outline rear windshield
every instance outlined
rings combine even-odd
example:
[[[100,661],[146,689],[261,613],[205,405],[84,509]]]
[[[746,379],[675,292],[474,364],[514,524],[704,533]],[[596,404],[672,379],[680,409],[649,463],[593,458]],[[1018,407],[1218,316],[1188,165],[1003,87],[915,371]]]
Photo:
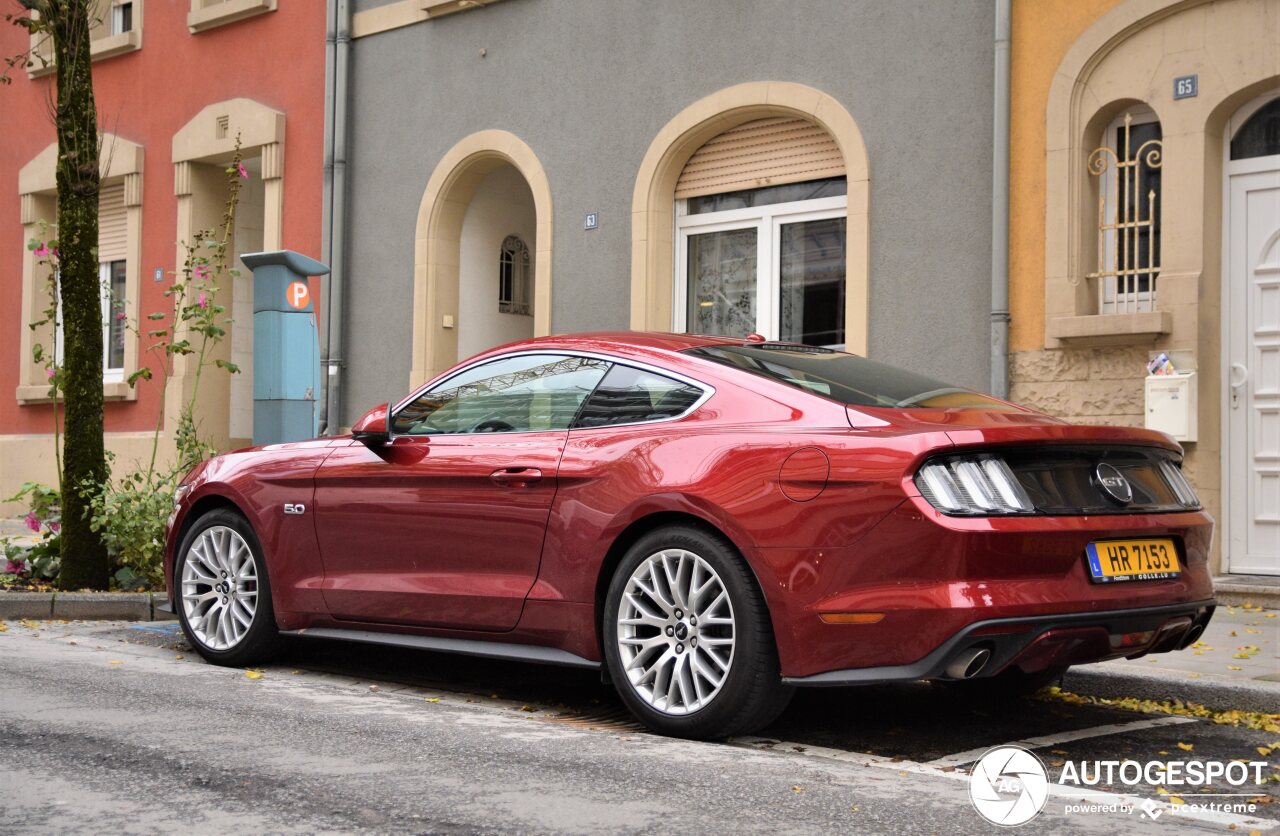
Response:
[[[987,395],[960,388],[881,363],[835,350],[799,345],[761,343],[752,345],[723,345],[686,349],[684,353],[776,380],[850,406],[902,408],[960,408],[1011,409],[1007,405]]]

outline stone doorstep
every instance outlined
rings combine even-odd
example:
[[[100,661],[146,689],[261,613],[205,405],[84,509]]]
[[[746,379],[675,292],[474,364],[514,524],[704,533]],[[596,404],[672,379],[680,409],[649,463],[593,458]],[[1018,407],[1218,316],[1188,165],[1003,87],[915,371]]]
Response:
[[[1267,609],[1280,609],[1280,576],[1274,579],[1256,580],[1252,577],[1246,579],[1239,576],[1218,576],[1213,579],[1214,593],[1220,605],[1232,605],[1237,606],[1247,603]]]
[[[165,603],[165,595],[152,593],[72,592],[42,592],[0,591],[0,619],[16,619],[119,620],[143,621],[170,620],[173,616],[157,609],[157,605]]]

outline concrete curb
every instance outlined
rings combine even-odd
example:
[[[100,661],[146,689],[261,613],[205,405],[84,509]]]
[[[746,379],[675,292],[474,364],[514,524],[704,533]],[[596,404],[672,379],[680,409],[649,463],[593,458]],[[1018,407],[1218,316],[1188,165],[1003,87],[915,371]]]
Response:
[[[1214,578],[1214,594],[1220,605],[1238,606],[1247,603],[1267,609],[1280,609],[1280,586],[1237,581],[1226,577]]]
[[[0,620],[22,619],[111,620],[147,621],[170,620],[173,616],[158,609],[158,605],[163,605],[167,600],[163,593],[59,592],[38,592],[0,591]]]
[[[1280,683],[1207,674],[1201,674],[1193,680],[1184,672],[1133,670],[1126,667],[1102,664],[1071,668],[1063,678],[1063,690],[1079,694],[1104,698],[1134,698],[1160,701],[1175,700],[1198,703],[1218,711],[1235,709],[1267,713],[1280,712]]]

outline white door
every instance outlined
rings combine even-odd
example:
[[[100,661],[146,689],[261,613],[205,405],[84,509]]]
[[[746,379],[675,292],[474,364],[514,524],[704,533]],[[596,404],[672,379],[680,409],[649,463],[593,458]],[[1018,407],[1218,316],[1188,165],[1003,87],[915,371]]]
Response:
[[[1223,515],[1227,517],[1226,553],[1231,573],[1280,575],[1280,159],[1274,156],[1231,162],[1228,185],[1229,209],[1227,257],[1224,280],[1227,309],[1227,352],[1228,369],[1225,443],[1227,480]]]

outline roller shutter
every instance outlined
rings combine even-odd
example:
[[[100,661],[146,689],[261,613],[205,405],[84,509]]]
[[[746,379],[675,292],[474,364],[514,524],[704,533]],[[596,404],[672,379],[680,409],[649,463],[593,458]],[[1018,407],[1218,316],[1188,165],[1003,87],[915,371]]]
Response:
[[[683,198],[737,191],[767,186],[844,176],[845,168],[840,150],[829,133],[819,125],[799,118],[773,117],[746,123],[714,137],[695,152],[686,165],[677,183],[676,198]]]
[[[99,262],[109,262],[127,259],[127,215],[124,203],[124,187],[121,183],[104,186],[100,189],[98,255]]]

